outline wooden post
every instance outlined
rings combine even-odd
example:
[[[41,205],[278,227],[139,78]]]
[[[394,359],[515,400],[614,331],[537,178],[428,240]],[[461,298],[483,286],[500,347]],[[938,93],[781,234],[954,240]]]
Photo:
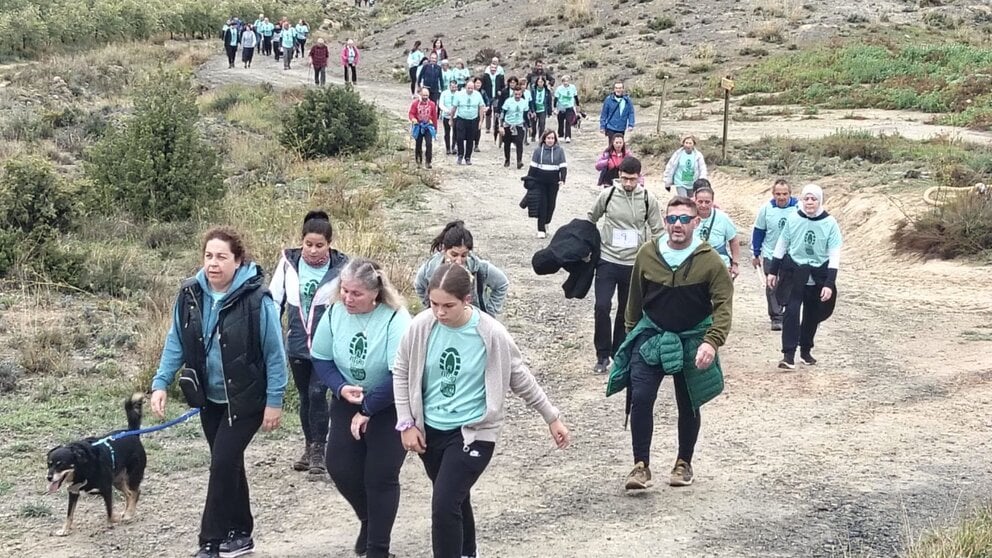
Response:
[[[730,94],[734,86],[734,82],[731,76],[729,75],[721,80],[721,86],[725,92],[723,122],[722,149],[722,158],[725,162],[727,158],[728,131],[729,123],[729,108]]]
[[[666,99],[667,89],[667,83],[669,76],[664,74],[663,79],[661,96],[659,104],[658,115],[656,126],[656,135],[661,137],[661,125],[663,112]]]

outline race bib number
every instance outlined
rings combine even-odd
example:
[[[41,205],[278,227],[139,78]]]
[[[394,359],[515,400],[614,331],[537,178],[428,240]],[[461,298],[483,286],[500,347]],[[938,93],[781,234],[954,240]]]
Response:
[[[614,229],[613,234],[612,245],[616,248],[626,249],[639,247],[639,235],[638,231],[629,229]]]

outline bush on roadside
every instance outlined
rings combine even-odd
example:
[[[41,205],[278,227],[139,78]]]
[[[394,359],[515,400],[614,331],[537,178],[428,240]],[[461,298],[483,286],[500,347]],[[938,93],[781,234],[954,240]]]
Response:
[[[942,206],[933,208],[921,217],[905,219],[898,224],[893,234],[893,240],[898,248],[904,251],[930,258],[950,259],[961,256],[971,256],[992,253],[992,199],[986,196],[968,193],[957,196]]]
[[[199,116],[195,93],[188,75],[174,70],[161,69],[137,88],[133,94],[134,112],[119,128],[111,129],[87,154],[85,171],[99,193],[91,197],[108,201],[118,208],[139,216],[165,221],[189,219],[221,198],[224,193],[220,161],[216,151],[201,136],[196,126]]]
[[[374,146],[378,138],[378,117],[374,106],[362,100],[357,92],[349,88],[330,87],[308,90],[285,124],[280,139],[281,145],[307,159],[332,156],[342,153],[363,151]]]

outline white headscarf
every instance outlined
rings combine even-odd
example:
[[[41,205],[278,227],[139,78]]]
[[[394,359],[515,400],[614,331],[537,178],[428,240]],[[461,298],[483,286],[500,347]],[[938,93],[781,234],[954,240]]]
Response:
[[[815,184],[809,184],[804,186],[801,193],[800,204],[807,195],[812,194],[820,203],[820,204],[815,215],[807,215],[808,217],[815,218],[822,214],[825,210],[823,203],[823,192],[822,188]]]

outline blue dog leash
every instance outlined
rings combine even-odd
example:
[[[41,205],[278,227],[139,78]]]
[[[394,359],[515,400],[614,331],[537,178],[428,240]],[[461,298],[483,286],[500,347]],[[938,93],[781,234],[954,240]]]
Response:
[[[91,444],[94,447],[101,445],[106,446],[109,450],[112,463],[112,470],[116,465],[116,458],[114,449],[110,442],[132,436],[137,436],[166,429],[188,420],[194,416],[200,413],[200,408],[192,408],[182,415],[176,418],[161,424],[140,429],[121,432],[105,437]]]

